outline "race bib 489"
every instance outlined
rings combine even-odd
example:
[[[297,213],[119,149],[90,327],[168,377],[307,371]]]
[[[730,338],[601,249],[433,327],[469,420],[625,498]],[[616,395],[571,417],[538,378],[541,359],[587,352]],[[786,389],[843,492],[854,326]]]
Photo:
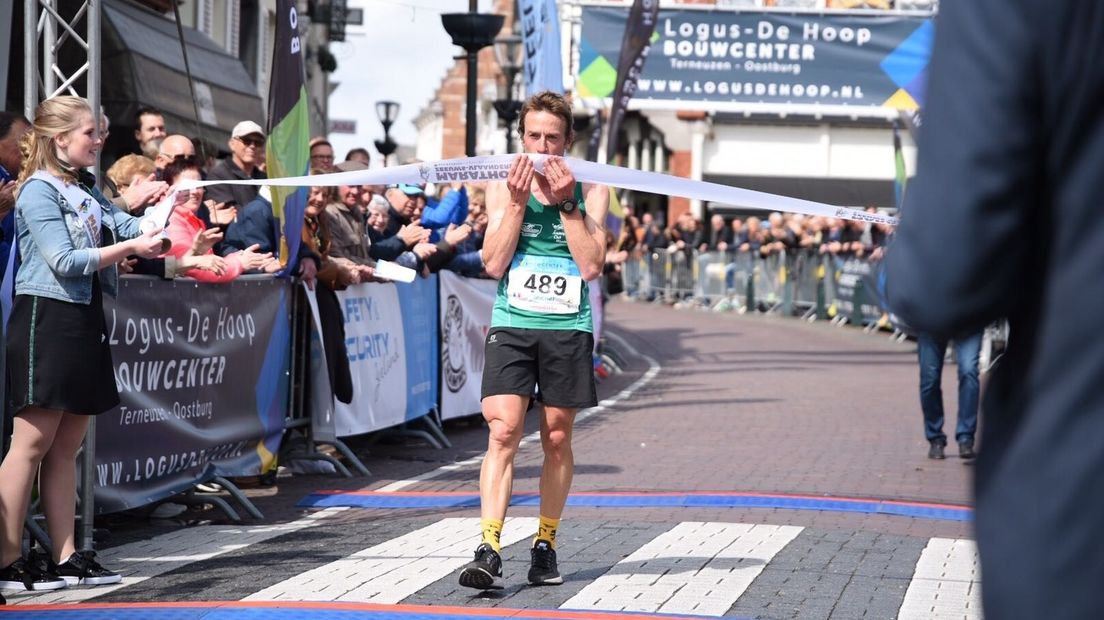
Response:
[[[518,253],[514,256],[508,276],[507,295],[508,303],[515,308],[528,311],[552,314],[573,314],[579,312],[582,286],[582,278],[578,268],[572,258],[539,256]]]

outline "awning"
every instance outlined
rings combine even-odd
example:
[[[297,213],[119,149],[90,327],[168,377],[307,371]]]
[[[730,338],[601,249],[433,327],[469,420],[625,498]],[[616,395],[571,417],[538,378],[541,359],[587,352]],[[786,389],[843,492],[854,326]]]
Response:
[[[705,175],[704,180],[747,189],[814,201],[836,206],[863,208],[871,206],[881,208],[893,208],[895,199],[894,184],[892,180],[851,179],[843,178],[746,176],[730,175]],[[709,204],[709,210],[735,213],[742,212],[741,205]],[[749,210],[749,214],[758,214]]]
[[[167,129],[171,132],[195,136],[195,117],[175,22],[150,10],[123,0],[103,0],[102,99],[108,114],[116,125],[132,125],[134,116],[140,106],[152,106],[164,112]],[[265,112],[254,82],[241,61],[225,51],[206,35],[194,29],[183,28],[189,63],[199,102],[200,125],[202,137],[224,148],[233,126],[241,120],[250,120],[265,125]]]

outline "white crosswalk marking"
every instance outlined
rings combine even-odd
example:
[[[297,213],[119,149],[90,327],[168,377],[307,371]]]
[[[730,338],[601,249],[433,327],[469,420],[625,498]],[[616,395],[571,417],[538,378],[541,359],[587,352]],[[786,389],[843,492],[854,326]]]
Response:
[[[781,551],[804,531],[802,527],[720,522],[682,522],[649,541],[632,542],[613,557],[628,556],[597,578],[581,576],[591,572],[567,560],[565,578],[579,593],[563,592],[561,610],[591,610],[719,616],[730,610]],[[479,539],[479,518],[448,518],[298,574],[279,575],[281,582],[250,594],[258,585],[240,584],[239,595],[253,601],[325,601],[397,604],[421,593],[421,601],[432,601],[455,586],[455,574],[470,559]],[[326,522],[325,517],[346,509],[331,508],[288,524],[261,526],[211,526],[186,528],[100,552],[102,563],[125,574],[123,584],[97,587],[79,587],[50,592],[9,593],[11,604],[74,603],[101,596],[123,588],[144,589],[143,582],[189,565]],[[975,542],[965,539],[931,538],[920,555],[896,617],[902,620],[981,620],[981,579]],[[503,545],[527,545],[538,524],[535,518],[508,518],[502,536]],[[770,591],[784,605],[801,605],[801,587],[793,592]],[[524,584],[524,567],[515,567],[510,586]]]
[[[303,573],[248,596],[245,600],[349,601],[388,604],[397,603],[438,580],[449,576],[471,560],[473,551],[480,541],[479,518],[447,518],[428,526]],[[538,520],[534,518],[512,518],[506,520],[501,539],[504,547],[531,536],[536,532]]]
[[[79,602],[139,583],[191,563],[208,559],[286,534],[317,525],[324,519],[346,509],[342,508],[329,508],[286,524],[254,526],[204,526],[181,529],[146,540],[110,548],[98,554],[97,559],[103,565],[122,574],[125,579],[120,584],[92,587],[79,587],[39,593],[31,592],[8,593],[9,604],[31,603],[38,604],[71,602]]]
[[[646,544],[563,604],[560,609],[678,613],[719,616],[729,609],[774,556],[802,531],[802,527],[741,524],[684,522]]]
[[[980,620],[983,616],[981,606],[981,579],[976,545],[975,541],[962,539],[931,538],[921,554],[898,615],[899,620],[931,620],[935,619]]]

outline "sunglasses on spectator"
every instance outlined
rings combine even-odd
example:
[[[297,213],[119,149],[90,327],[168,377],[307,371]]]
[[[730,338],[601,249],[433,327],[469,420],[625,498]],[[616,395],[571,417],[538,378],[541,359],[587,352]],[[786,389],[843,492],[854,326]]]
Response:
[[[263,147],[265,145],[265,141],[262,137],[262,139],[246,137],[238,137],[236,139],[245,145],[257,148]]]
[[[333,161],[334,157],[333,155],[321,154],[314,154],[310,155],[311,160]]]

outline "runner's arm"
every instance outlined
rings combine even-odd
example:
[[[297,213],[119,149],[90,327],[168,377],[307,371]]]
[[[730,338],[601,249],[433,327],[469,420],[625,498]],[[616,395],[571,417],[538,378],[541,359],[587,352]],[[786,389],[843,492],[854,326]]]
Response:
[[[496,279],[501,279],[508,270],[516,249],[529,195],[533,172],[532,163],[526,155],[520,155],[514,160],[506,182],[493,183],[488,186],[486,194],[486,205],[489,221],[484,241],[483,257],[487,274]]]
[[[561,214],[568,245],[572,257],[578,266],[582,277],[587,281],[595,280],[602,274],[606,255],[605,221],[609,202],[609,188],[602,185],[584,185],[583,189],[586,212],[585,217],[578,209],[570,214]]]

